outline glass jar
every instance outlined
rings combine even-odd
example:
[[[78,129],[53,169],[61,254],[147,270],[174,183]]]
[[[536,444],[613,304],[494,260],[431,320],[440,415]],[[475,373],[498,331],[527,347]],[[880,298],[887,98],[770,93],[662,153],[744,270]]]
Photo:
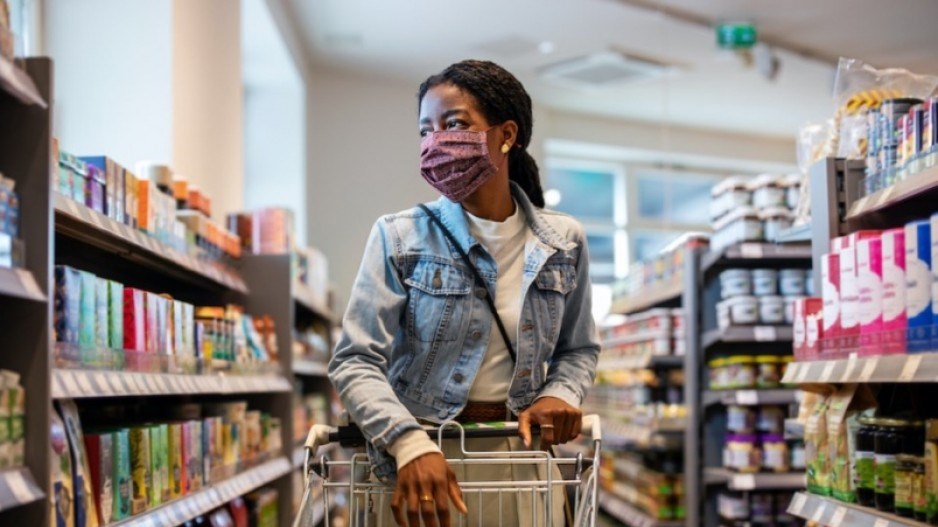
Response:
[[[914,464],[912,484],[913,504],[913,516],[917,521],[924,522],[927,520],[927,499],[925,483],[925,458],[921,456],[914,456]]]
[[[781,362],[780,357],[772,355],[762,355],[756,357],[755,360],[757,367],[756,382],[756,386],[760,388],[773,388],[778,386],[781,378],[780,366]]]
[[[742,473],[755,473],[759,471],[761,467],[762,457],[761,452],[757,445],[757,437],[752,434],[728,434],[726,444],[724,451],[724,466]]]
[[[791,471],[789,452],[788,446],[782,435],[776,434],[764,434],[762,437],[763,461],[763,468],[772,471],[780,473]]]
[[[774,495],[767,493],[753,493],[750,498],[751,504],[750,503],[751,515],[750,520],[754,523],[764,524],[772,522],[774,514]]]
[[[760,432],[774,434],[782,434],[784,430],[784,422],[787,414],[784,408],[777,406],[763,406],[759,408],[758,415],[756,422],[756,430]]]
[[[739,433],[754,433],[756,426],[756,412],[753,407],[737,405],[729,405],[727,408],[727,430]]]
[[[903,448],[907,446],[912,447],[910,438],[914,433],[915,428],[921,431],[921,421],[918,427],[913,427],[914,423],[906,420],[896,419],[881,419],[878,424],[874,441],[876,482],[875,489],[875,504],[877,509],[886,512],[895,512],[895,502],[896,482],[895,475],[897,459],[897,455],[904,453]]]
[[[728,388],[751,388],[755,387],[756,368],[754,357],[746,355],[737,355],[726,358],[726,366],[728,370]]]
[[[875,462],[875,438],[878,420],[874,418],[859,418],[860,426],[857,431],[855,443],[854,468],[856,492],[859,504],[870,507],[875,506],[875,491],[876,485]]]
[[[726,365],[726,359],[721,358],[712,360],[708,363],[709,369],[710,388],[716,390],[725,389],[729,387],[729,370]]]
[[[790,441],[791,465],[792,469],[798,471],[802,471],[806,469],[806,454],[805,445],[803,439],[797,439]]]

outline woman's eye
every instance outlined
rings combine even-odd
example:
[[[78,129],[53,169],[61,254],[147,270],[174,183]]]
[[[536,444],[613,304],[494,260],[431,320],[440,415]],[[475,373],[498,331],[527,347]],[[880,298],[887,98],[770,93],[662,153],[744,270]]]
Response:
[[[430,130],[426,129],[420,129],[419,132],[420,137],[426,137],[430,132]]]
[[[452,120],[447,122],[447,128],[461,128],[467,126],[465,125],[467,124],[462,121],[458,120]]]

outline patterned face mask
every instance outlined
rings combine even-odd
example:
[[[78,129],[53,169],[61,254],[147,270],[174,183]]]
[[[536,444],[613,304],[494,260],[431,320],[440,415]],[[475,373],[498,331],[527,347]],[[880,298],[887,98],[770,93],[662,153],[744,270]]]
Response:
[[[428,183],[453,202],[460,202],[472,194],[482,185],[497,173],[498,168],[490,159],[488,150],[487,131],[475,131],[453,130],[432,132],[426,135],[421,142],[421,155],[420,164],[421,174]]]

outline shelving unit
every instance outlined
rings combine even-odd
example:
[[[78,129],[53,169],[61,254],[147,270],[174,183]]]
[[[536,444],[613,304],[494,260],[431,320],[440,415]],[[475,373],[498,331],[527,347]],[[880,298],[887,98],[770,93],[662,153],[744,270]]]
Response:
[[[795,268],[804,267],[811,256],[810,246],[802,244],[788,245],[783,245],[771,243],[756,243],[742,243],[729,247],[722,251],[709,253],[703,258],[702,270],[705,275],[729,268],[767,268],[790,267]]]
[[[864,357],[855,357],[838,360],[823,360],[811,362],[797,362],[792,364],[784,377],[783,381],[790,384],[805,385],[805,390],[810,390],[812,385],[820,385],[853,381],[863,383],[935,383],[938,378],[938,353],[921,353]]]
[[[45,498],[45,495],[38,485],[30,472],[27,468],[17,468],[0,471],[0,512],[36,502]]]
[[[686,282],[683,278],[677,277],[667,282],[659,284],[642,291],[641,293],[629,298],[613,307],[613,312],[621,314],[626,314],[639,312],[658,307],[672,307],[679,305]]]
[[[703,349],[708,349],[720,343],[740,343],[744,344],[790,342],[793,337],[793,328],[787,325],[783,326],[761,325],[763,326],[735,326],[713,329],[705,333],[702,340]]]
[[[747,389],[743,390],[708,390],[703,392],[702,401],[703,406],[710,406],[716,404],[749,406],[770,405],[782,405],[793,404],[799,401],[800,390],[792,389]]]
[[[178,375],[174,374],[58,369],[53,369],[52,374],[52,399],[70,399],[139,396],[216,394],[225,395],[290,392],[292,388],[290,382],[281,375]]]
[[[686,524],[682,521],[675,521],[659,520],[649,516],[627,502],[604,490],[600,490],[598,497],[599,506],[611,516],[624,523],[633,527],[682,527]]]
[[[753,474],[739,473],[721,468],[710,467],[705,469],[704,478],[706,485],[726,485],[728,489],[738,491],[767,490],[794,490],[803,489],[805,485],[805,472],[773,473],[762,472]]]
[[[790,515],[826,526],[837,527],[841,526],[858,527],[928,527],[925,523],[868,508],[840,502],[831,498],[818,496],[804,492],[799,492],[794,497],[788,509]]]
[[[37,86],[30,74],[20,68],[13,62],[4,57],[0,57],[0,88],[10,97],[21,104],[28,105],[34,105],[44,109],[48,109],[48,94],[43,94]],[[27,60],[26,67],[29,67]]]

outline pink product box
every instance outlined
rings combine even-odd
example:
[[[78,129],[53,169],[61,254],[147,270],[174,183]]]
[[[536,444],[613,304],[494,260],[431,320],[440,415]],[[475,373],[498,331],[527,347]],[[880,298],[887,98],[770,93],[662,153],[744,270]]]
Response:
[[[824,305],[822,298],[808,297],[796,300],[794,304],[793,353],[796,361],[816,360],[821,355],[821,339],[822,317]]]
[[[890,354],[906,352],[906,336],[907,322],[905,292],[905,270],[906,266],[905,255],[905,233],[903,227],[884,231],[881,239],[882,261],[882,328],[879,353]]]
[[[823,322],[821,333],[821,346],[822,354],[826,356],[835,357],[840,354],[839,341],[841,334],[841,327],[840,318],[841,314],[840,295],[841,276],[840,269],[840,255],[836,253],[829,253],[822,256],[821,265],[822,284]]]
[[[859,316],[859,281],[857,275],[857,248],[861,240],[880,237],[879,231],[858,231],[847,236],[836,238],[831,241],[831,250],[839,255],[840,283],[839,287],[840,301],[840,336],[836,343],[841,355],[848,354],[858,350],[860,329]]]
[[[880,237],[860,240],[857,245],[857,279],[859,296],[858,315],[860,330],[860,353],[866,355],[875,354],[880,345],[880,335],[882,331],[882,300],[883,296],[882,273],[882,241]]]

